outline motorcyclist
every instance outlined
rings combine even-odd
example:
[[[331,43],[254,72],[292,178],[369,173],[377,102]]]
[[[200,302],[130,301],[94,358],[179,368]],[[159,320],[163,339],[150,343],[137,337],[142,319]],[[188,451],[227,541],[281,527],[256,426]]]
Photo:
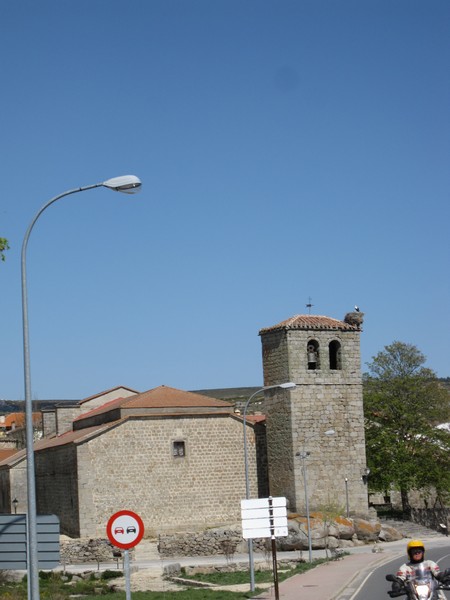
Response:
[[[407,545],[407,554],[410,561],[402,564],[397,572],[397,581],[392,582],[392,591],[399,592],[407,578],[413,575],[417,567],[421,562],[424,569],[430,571],[433,576],[437,579],[441,579],[441,572],[438,564],[430,560],[425,560],[425,547],[423,542],[419,540],[411,540]],[[445,595],[441,592],[439,592],[439,599],[446,600]]]

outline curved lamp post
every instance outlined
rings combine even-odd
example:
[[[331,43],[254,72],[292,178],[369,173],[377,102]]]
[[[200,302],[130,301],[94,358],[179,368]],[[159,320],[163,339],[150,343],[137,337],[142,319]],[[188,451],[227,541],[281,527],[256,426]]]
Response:
[[[296,387],[296,384],[292,382],[287,382],[285,383],[262,387],[251,395],[246,402],[243,413],[243,429],[244,451],[245,478],[246,490],[246,499],[250,499],[250,488],[249,475],[248,458],[247,443],[246,426],[247,410],[253,398],[261,393],[271,389],[275,389],[279,388],[284,389],[291,389]],[[250,587],[252,592],[255,591],[254,561],[253,556],[253,540],[249,537],[248,542],[249,565],[250,569]]]
[[[302,460],[302,466],[304,486],[305,498],[305,505],[307,521],[308,545],[309,558],[309,562],[312,563],[312,542],[310,521],[309,500],[308,496],[307,479],[307,473],[305,460],[311,454],[304,449],[301,451],[299,451],[295,454]],[[335,429],[330,429],[326,431],[325,430],[324,435],[331,436],[335,434]],[[316,434],[305,439],[304,444],[312,439],[321,434]]]
[[[27,288],[26,269],[26,252],[29,237],[34,226],[40,215],[52,204],[63,197],[76,193],[99,187],[105,187],[115,191],[132,194],[140,190],[141,182],[134,174],[110,179],[106,181],[88,186],[76,188],[65,192],[51,199],[39,210],[31,222],[26,232],[22,245],[21,264],[23,336],[24,376],[25,398],[26,446],[27,472],[27,540],[28,554],[27,569],[29,596],[30,600],[39,600],[39,584],[38,561],[37,533],[36,496],[34,455],[33,442],[33,428],[31,386],[29,338]]]

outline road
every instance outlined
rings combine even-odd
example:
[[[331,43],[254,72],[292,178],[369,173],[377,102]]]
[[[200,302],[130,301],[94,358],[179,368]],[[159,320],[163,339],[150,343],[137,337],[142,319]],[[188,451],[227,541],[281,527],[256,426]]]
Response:
[[[389,573],[395,574],[398,568],[404,561],[403,559],[396,559],[385,563],[373,571],[365,580],[359,590],[353,595],[352,600],[390,600],[387,591],[391,589],[391,584],[385,580],[385,575]],[[430,548],[426,552],[426,558],[434,561],[439,564],[442,571],[450,567],[450,542],[448,545]],[[450,591],[445,592],[447,598],[450,600]],[[400,600],[407,598],[404,595]]]

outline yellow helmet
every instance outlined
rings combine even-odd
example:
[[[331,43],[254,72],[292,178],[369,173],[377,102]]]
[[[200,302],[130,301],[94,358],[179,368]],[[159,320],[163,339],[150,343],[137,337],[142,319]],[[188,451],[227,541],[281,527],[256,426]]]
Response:
[[[411,552],[414,549],[418,549],[416,548],[422,549],[425,554],[425,547],[423,542],[419,540],[411,540],[407,545],[407,553],[410,558],[412,557]]]

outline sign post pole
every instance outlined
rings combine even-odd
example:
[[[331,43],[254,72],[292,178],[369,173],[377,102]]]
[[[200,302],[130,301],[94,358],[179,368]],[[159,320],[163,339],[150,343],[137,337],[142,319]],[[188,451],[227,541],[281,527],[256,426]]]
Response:
[[[277,562],[276,542],[275,531],[275,525],[273,505],[273,499],[270,495],[269,499],[269,513],[271,536],[271,547],[272,551],[273,571],[274,584],[275,594],[275,600],[279,600],[279,592]]]
[[[128,550],[124,550],[124,570],[125,582],[126,600],[131,600],[131,591],[130,570],[130,565],[129,552]]]

